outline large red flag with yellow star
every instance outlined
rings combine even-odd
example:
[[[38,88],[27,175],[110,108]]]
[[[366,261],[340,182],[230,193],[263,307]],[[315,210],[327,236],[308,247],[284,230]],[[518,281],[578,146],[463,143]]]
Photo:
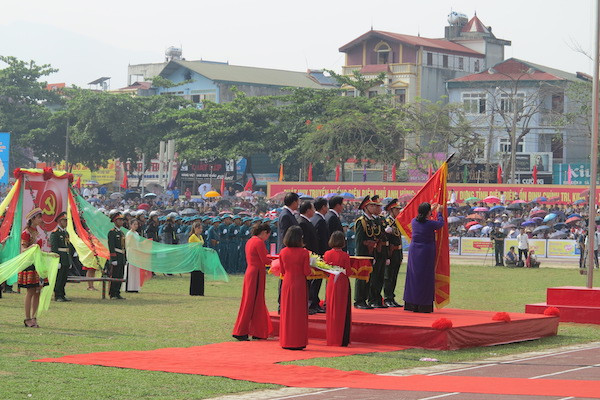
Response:
[[[418,207],[422,202],[437,203],[442,206],[440,209],[443,214],[445,220],[447,221],[447,209],[446,206],[448,197],[447,188],[448,162],[446,161],[442,165],[428,180],[415,196],[409,201],[407,205],[396,218],[397,226],[410,242],[412,235],[412,219],[416,217],[418,213]],[[435,287],[435,298],[434,303],[437,308],[441,308],[447,305],[450,299],[450,267],[449,244],[449,234],[447,222],[446,222],[442,228],[436,232]]]

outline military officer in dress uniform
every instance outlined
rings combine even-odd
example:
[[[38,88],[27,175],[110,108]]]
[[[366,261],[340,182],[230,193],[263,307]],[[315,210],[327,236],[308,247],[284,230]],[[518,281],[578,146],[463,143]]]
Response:
[[[385,218],[381,215],[382,209],[382,205],[379,201],[379,195],[374,195],[371,199],[371,203],[367,205],[376,225],[373,233],[376,243],[373,252],[374,259],[373,268],[369,281],[369,289],[368,304],[373,308],[388,308],[383,302],[381,294],[383,287],[385,271],[385,266],[388,259],[388,246],[389,244],[386,232],[385,233],[386,223]]]
[[[66,212],[61,212],[56,218],[55,220],[58,224],[57,228],[52,232],[49,239],[51,248],[51,252],[58,254],[60,258],[58,273],[54,290],[55,296],[55,301],[60,302],[72,301],[65,296],[65,287],[69,269],[72,263],[72,258],[75,253],[74,249],[69,240],[69,235],[66,230],[67,222]]]
[[[230,232],[233,226],[232,223],[232,219],[231,215],[225,214],[222,219],[222,223],[218,227],[218,232],[220,237],[219,248],[218,252],[220,256],[221,262],[226,272],[230,273],[234,272],[232,269],[230,253],[231,234]]]
[[[401,210],[397,199],[391,199],[384,208],[387,214],[385,232],[386,232],[389,244],[388,250],[389,262],[386,262],[384,277],[384,283],[383,287],[384,297],[384,305],[391,307],[401,307],[403,306],[395,301],[395,292],[399,270],[403,259],[402,236],[395,219]]]
[[[355,247],[357,256],[374,256],[375,247],[377,246],[377,239],[379,235],[380,226],[374,218],[371,211],[375,206],[368,195],[360,202],[359,209],[363,213],[355,222]],[[373,307],[366,303],[369,294],[371,279],[368,282],[360,279],[356,279],[355,284],[354,307],[360,309],[372,309]]]
[[[124,269],[126,262],[125,236],[121,229],[124,221],[124,215],[115,210],[111,214],[111,220],[114,224],[114,228],[108,232],[108,244],[110,256],[110,264],[108,267],[108,276],[112,278],[117,278],[122,279],[124,275]],[[125,300],[120,294],[121,282],[111,282],[109,293],[111,299]]]

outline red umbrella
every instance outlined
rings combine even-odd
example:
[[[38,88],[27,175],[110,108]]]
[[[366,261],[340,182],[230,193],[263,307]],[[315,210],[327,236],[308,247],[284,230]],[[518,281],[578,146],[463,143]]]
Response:
[[[466,218],[471,219],[483,219],[483,217],[481,215],[477,214],[471,214],[466,217]]]
[[[547,211],[543,210],[537,210],[530,213],[531,218],[532,217],[538,217],[542,216],[542,217],[548,214]]]
[[[139,210],[146,210],[147,212],[148,208],[149,210],[151,206],[149,204],[145,203],[141,203],[137,208]]]
[[[581,220],[581,218],[577,217],[570,217],[572,218],[568,218],[565,222],[567,223],[571,223],[576,222]]]
[[[490,210],[486,207],[477,207],[472,211],[479,212],[486,212]]]
[[[526,201],[519,199],[515,200],[510,204],[522,204],[527,203]]]
[[[467,229],[479,223],[478,221],[470,221],[472,222],[468,222],[465,226]]]
[[[493,196],[489,196],[483,199],[483,201],[487,203],[499,203],[501,200],[497,197]]]

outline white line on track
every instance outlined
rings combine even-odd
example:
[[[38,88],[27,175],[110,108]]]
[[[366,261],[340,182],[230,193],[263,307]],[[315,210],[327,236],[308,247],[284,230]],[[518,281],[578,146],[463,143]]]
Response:
[[[335,391],[343,390],[349,388],[344,387],[343,388],[339,388],[324,390],[316,392],[304,393],[305,394],[294,395],[282,397],[278,397],[277,400],[296,398],[314,395],[317,395]]]
[[[450,393],[433,396],[424,398],[417,399],[420,400],[428,400],[441,398],[450,396],[460,394],[460,392],[452,392],[454,393]]]
[[[567,400],[574,399],[574,397],[564,397],[566,398],[557,399],[560,400]]]
[[[545,374],[528,378],[529,379],[535,379],[558,375],[570,372],[572,372],[587,369],[596,367],[600,366],[600,364],[595,364],[597,365],[592,365],[583,367],[575,368],[557,372],[553,373]]]
[[[511,360],[507,361],[491,362],[488,364],[478,365],[476,366],[450,370],[428,374],[428,376],[439,375],[465,371],[482,368],[499,365],[506,364],[511,364],[524,361],[549,357],[559,355],[588,350],[600,349],[600,346],[596,346],[598,347],[583,348],[565,351],[553,353],[537,356],[520,359]]]

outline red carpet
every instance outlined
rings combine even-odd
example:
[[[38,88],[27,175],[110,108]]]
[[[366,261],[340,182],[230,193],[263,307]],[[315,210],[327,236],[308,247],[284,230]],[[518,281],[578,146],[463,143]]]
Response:
[[[571,322],[600,325],[600,288],[596,287],[592,288],[582,287],[565,286],[547,288],[547,302],[541,303],[527,304],[525,308],[526,313],[539,314],[543,314],[548,307],[554,307],[560,309],[560,322]]]
[[[430,314],[414,313],[395,308],[367,310],[353,309],[351,339],[358,342],[423,348],[437,350],[453,350],[462,348],[494,345],[536,339],[557,334],[559,319],[553,316],[549,316],[519,313],[509,313],[510,322],[494,321],[493,317],[497,312],[443,308]],[[325,339],[326,323],[324,314],[309,315],[309,338]],[[432,329],[432,324],[440,318],[445,318],[452,321],[452,328],[445,330]],[[276,336],[278,334],[279,316],[276,312],[270,314]]]
[[[536,379],[448,376],[426,376],[418,375],[402,377],[375,375],[359,371],[349,372],[326,368],[309,366],[281,365],[277,362],[324,357],[329,357],[399,350],[396,346],[366,345],[354,345],[348,348],[326,347],[323,341],[312,340],[306,351],[289,351],[281,349],[276,340],[245,342],[229,342],[186,348],[167,348],[150,351],[106,352],[75,355],[37,360],[41,362],[55,362],[88,365],[96,365],[157,371],[227,377],[233,379],[298,387],[323,388],[336,388],[340,387],[416,391],[455,392],[493,394],[506,394],[600,398],[600,382],[582,380]]]

